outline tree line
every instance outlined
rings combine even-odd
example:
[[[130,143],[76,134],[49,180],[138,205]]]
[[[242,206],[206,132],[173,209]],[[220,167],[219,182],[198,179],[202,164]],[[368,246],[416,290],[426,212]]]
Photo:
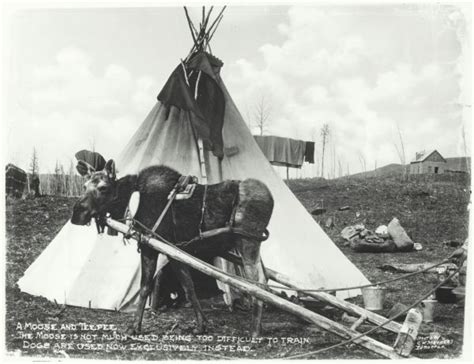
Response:
[[[28,172],[28,181],[27,186],[28,190],[28,194],[41,195],[51,195],[72,197],[76,197],[81,195],[85,181],[85,178],[77,174],[73,161],[71,160],[67,169],[58,161],[56,161],[55,168],[53,173],[40,173],[38,152],[37,154],[36,148],[33,149]]]

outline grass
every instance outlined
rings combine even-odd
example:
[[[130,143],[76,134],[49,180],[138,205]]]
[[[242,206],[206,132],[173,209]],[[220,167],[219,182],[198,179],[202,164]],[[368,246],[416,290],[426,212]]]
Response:
[[[335,243],[357,267],[373,282],[395,277],[399,274],[379,270],[378,266],[389,263],[415,263],[436,262],[448,256],[454,249],[445,245],[445,241],[465,241],[468,231],[468,219],[467,206],[469,199],[468,179],[464,176],[449,179],[441,176],[436,179],[418,179],[405,182],[396,177],[359,179],[347,178],[329,181],[319,179],[290,181],[289,186],[307,209],[311,211],[323,200],[327,213],[315,217]],[[70,216],[73,198],[47,196],[38,199],[6,200],[7,234],[6,297],[6,343],[8,352],[29,356],[41,356],[89,358],[166,360],[172,359],[261,358],[282,358],[290,355],[313,351],[338,343],[340,338],[319,330],[281,311],[267,307],[264,314],[263,325],[265,338],[277,338],[276,342],[266,339],[259,343],[249,343],[250,352],[194,352],[164,351],[165,345],[171,344],[170,335],[186,335],[191,337],[191,344],[202,345],[206,343],[192,335],[194,315],[191,308],[172,309],[158,316],[146,312],[144,323],[145,333],[157,335],[161,350],[131,350],[144,342],[130,340],[109,342],[118,344],[108,352],[88,349],[58,350],[22,349],[23,340],[18,338],[17,325],[24,322],[61,324],[83,322],[91,324],[112,324],[123,331],[133,318],[131,313],[114,312],[73,307],[62,308],[47,300],[20,292],[16,283],[26,269],[50,242]],[[392,217],[397,217],[413,240],[424,245],[421,252],[372,254],[353,252],[338,236],[345,226],[363,222],[367,228],[374,229],[379,225],[388,223]],[[444,304],[437,307],[436,322],[422,325],[422,335],[438,332],[445,338],[452,340],[452,344],[443,349],[418,351],[413,354],[422,358],[450,358],[459,356],[462,349],[464,306],[460,304]],[[220,300],[210,299],[202,302],[210,322],[208,333],[212,336],[211,344],[217,345],[219,337],[248,337],[250,313],[237,310],[231,313]],[[434,274],[424,274],[406,281],[398,281],[389,287],[383,315],[397,302],[409,305],[438,281]],[[349,345],[312,356],[308,358],[356,358],[361,359],[380,357],[356,345]],[[334,320],[341,321],[342,311],[319,305],[312,308]],[[396,336],[379,329],[372,337],[389,345],[393,344]],[[325,228],[325,222],[331,216],[335,227]],[[300,343],[294,338],[308,338],[310,342]],[[341,206],[350,206],[350,210],[338,211]],[[361,297],[356,297],[354,302],[362,305]],[[284,338],[293,338],[293,343]]]

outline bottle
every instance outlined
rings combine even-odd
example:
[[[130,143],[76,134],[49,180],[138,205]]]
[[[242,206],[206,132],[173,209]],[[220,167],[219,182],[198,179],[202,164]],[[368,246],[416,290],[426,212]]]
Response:
[[[407,357],[409,356],[415,345],[418,331],[423,319],[423,314],[417,309],[413,308],[409,310],[409,311],[395,342],[394,347],[395,352],[402,356]]]

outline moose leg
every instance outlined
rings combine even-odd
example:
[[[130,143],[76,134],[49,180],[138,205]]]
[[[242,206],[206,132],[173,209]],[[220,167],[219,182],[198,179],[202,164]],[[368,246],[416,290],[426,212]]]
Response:
[[[197,323],[197,327],[193,330],[194,334],[201,334],[205,332],[205,323],[206,319],[203,313],[198,299],[196,294],[194,285],[189,268],[185,265],[176,261],[171,262],[173,270],[176,274],[178,279],[181,284],[186,296],[187,301],[191,302],[195,313]]]
[[[159,270],[156,275],[154,279],[154,285],[152,295],[152,310],[156,313],[158,313],[163,302],[163,297],[160,296],[160,289],[163,276],[163,270]]]
[[[157,259],[156,270],[156,274],[154,278],[154,286],[152,294],[152,308],[153,312],[157,313],[162,310],[166,310],[166,307],[160,307],[165,302],[165,298],[160,295],[161,284],[162,284],[164,277],[164,271],[169,261],[167,257],[163,254],[159,254]]]
[[[153,276],[155,272],[157,261],[158,252],[151,248],[146,246],[141,246],[141,282],[139,296],[138,306],[135,315],[134,321],[127,331],[127,334],[132,335],[138,334],[141,330],[143,316],[146,302],[153,288]]]
[[[237,248],[240,252],[244,266],[245,277],[251,281],[265,284],[266,280],[260,258],[260,242],[255,241],[245,238],[237,238]],[[258,300],[254,297],[252,297],[252,336],[256,337],[260,335],[262,314],[263,310],[263,302]]]

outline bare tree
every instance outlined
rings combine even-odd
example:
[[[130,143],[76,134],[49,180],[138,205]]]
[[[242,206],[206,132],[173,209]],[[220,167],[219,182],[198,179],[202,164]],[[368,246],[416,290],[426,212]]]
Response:
[[[331,139],[330,137],[331,143],[331,149],[332,167],[332,178],[336,178],[336,162],[337,158],[336,151],[336,142],[334,134],[334,129],[333,132],[331,134]]]
[[[31,175],[37,175],[39,172],[39,165],[37,152],[35,147],[34,146],[30,162],[30,167],[29,171]]]
[[[68,195],[71,196],[75,196],[79,194],[79,190],[77,190],[75,180],[75,170],[73,160],[72,162],[72,158],[70,161],[68,174],[70,183],[69,186],[68,191]]]
[[[359,156],[359,161],[361,165],[363,171],[365,172],[367,171],[366,164],[366,160],[365,155],[361,152],[359,150],[358,158]]]
[[[56,162],[54,172],[54,185],[52,189],[53,190],[48,192],[51,194],[60,195],[62,194],[62,190],[61,188],[62,184],[61,182],[62,178],[61,173],[61,169],[58,160],[56,160]]]
[[[322,145],[321,165],[321,177],[324,177],[324,164],[325,152],[326,144],[327,144],[330,133],[329,125],[325,123],[321,129]]]
[[[254,124],[259,130],[260,136],[267,132],[268,132],[268,125],[270,124],[271,110],[271,105],[269,100],[267,96],[262,93],[260,97],[257,101],[255,105],[254,112]]]
[[[395,141],[394,144],[395,148],[399,157],[400,161],[402,165],[402,176],[404,180],[406,176],[406,158],[405,147],[403,137],[398,123],[396,123],[399,140],[399,144],[398,145]]]
[[[34,146],[30,162],[30,176],[28,176],[28,192],[30,193],[31,189],[30,184],[34,191],[34,193],[36,197],[40,196],[40,192],[39,187],[40,187],[39,178],[39,165],[37,152],[35,147]]]

